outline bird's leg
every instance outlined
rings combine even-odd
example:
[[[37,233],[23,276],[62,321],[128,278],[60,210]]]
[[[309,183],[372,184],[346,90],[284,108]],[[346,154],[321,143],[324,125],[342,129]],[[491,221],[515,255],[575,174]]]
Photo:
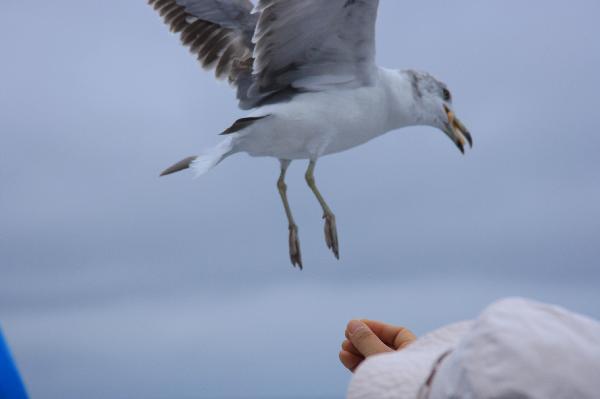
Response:
[[[285,177],[287,169],[291,162],[288,160],[280,160],[281,168],[280,176],[277,182],[277,186],[283,203],[289,226],[289,245],[290,259],[294,267],[298,266],[301,270],[303,266],[302,263],[298,234],[298,229],[293,217],[287,196],[287,186],[285,182]]]
[[[311,160],[305,175],[306,181],[318,200],[324,212],[325,225],[324,228],[327,247],[332,250],[336,258],[339,259],[339,248],[335,216],[320,193],[316,185],[314,177],[314,171],[317,161]]]

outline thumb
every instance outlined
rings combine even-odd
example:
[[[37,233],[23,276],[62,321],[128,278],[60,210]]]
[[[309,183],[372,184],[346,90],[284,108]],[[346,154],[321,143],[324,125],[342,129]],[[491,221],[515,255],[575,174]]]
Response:
[[[381,353],[394,351],[383,343],[367,325],[361,321],[357,320],[351,320],[347,327],[347,336],[354,346],[364,357],[366,357]]]

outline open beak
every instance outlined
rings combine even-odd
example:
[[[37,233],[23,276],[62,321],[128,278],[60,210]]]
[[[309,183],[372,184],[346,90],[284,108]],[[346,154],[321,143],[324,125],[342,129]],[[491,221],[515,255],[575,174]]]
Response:
[[[473,146],[473,142],[471,134],[468,130],[456,116],[452,110],[445,105],[444,104],[444,108],[447,115],[448,121],[445,127],[444,131],[452,140],[464,155],[465,149],[465,145],[468,143],[471,148]]]

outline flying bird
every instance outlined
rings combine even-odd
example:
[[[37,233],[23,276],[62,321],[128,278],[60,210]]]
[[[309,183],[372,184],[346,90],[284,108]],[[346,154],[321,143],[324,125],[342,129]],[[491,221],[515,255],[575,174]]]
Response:
[[[322,208],[326,244],[339,260],[339,247],[335,216],[318,189],[314,177],[315,166],[320,157],[350,149],[390,131],[409,126],[424,125],[435,127],[444,132],[464,154],[466,143],[472,146],[471,134],[454,113],[451,93],[445,84],[425,72],[382,68],[375,64],[375,27],[379,0],[258,0],[256,5],[248,0],[149,0],[149,4],[162,16],[173,32],[179,33],[182,42],[206,69],[214,69],[216,77],[227,79],[236,89],[240,108],[249,111],[247,116],[237,120],[221,133],[225,139],[214,148],[200,155],[186,158],[165,170],[161,176],[192,168],[200,176],[231,155],[242,152],[257,157],[273,157],[279,160],[280,172],[277,184],[289,226],[289,252],[292,265],[303,267],[297,227],[288,201],[285,177],[290,163],[295,160],[309,160],[305,179]]]

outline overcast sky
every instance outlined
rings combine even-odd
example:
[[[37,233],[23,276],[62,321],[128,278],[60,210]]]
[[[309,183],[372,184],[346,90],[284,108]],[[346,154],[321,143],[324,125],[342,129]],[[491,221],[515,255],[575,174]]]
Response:
[[[420,334],[449,322],[472,317],[493,300],[508,295],[530,296],[600,317],[600,122],[598,118],[600,83],[599,1],[418,1],[382,0],[378,28],[378,62],[386,67],[427,69],[453,90],[456,111],[473,133],[476,146],[463,157],[442,133],[431,128],[412,128],[390,133],[359,148],[320,160],[316,173],[318,184],[337,216],[342,260],[337,262],[323,244],[321,210],[303,181],[304,162],[292,163],[288,181],[291,204],[299,226],[305,271],[293,270],[288,260],[287,225],[275,186],[278,161],[235,155],[198,181],[187,173],[160,180],[157,175],[165,166],[218,142],[217,134],[245,113],[237,109],[233,90],[201,70],[145,1],[4,0],[0,25],[0,320],[33,397],[50,398],[342,398],[349,378],[336,359],[346,321],[354,317],[378,318],[405,325]]]

